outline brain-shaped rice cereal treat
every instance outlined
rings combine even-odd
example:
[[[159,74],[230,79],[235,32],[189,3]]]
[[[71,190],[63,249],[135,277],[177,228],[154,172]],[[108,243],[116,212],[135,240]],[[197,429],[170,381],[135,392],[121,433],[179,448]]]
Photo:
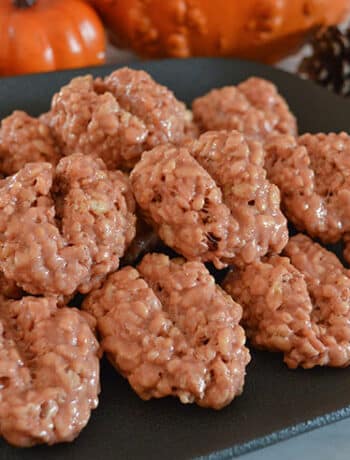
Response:
[[[248,350],[244,347],[245,337],[243,329],[239,326],[242,310],[215,282],[203,264],[196,262],[186,262],[182,259],[169,260],[167,256],[160,254],[147,254],[137,268],[127,267],[109,276],[102,288],[89,294],[82,307],[97,318],[97,327],[101,340],[101,346],[114,366],[125,376],[138,395],[144,399],[176,396],[184,403],[196,403],[201,406],[219,409],[230,403],[234,397],[242,392],[246,366],[250,359]]]
[[[311,319],[316,328],[318,337],[326,349],[321,364],[338,367],[344,367],[350,365],[350,270],[346,269],[334,253],[323,248],[306,236],[300,234],[290,239],[284,253],[290,258],[291,262],[304,276],[313,306]]]
[[[6,278],[14,281],[27,292],[33,294],[69,296],[77,290],[84,293],[100,283],[107,273],[118,268],[119,260],[135,233],[134,203],[127,177],[119,171],[107,171],[102,161],[82,154],[77,154],[61,159],[55,170],[49,163],[29,163],[15,175],[7,178],[0,182],[0,267]]]
[[[60,442],[72,441],[86,425],[90,417],[91,410],[97,406],[99,389],[99,349],[98,344],[88,324],[78,310],[66,307],[57,308],[55,298],[40,298],[28,296],[19,301],[0,299],[0,306],[0,433],[7,441],[18,446],[30,446],[43,443],[52,444]]]
[[[269,179],[280,188],[283,210],[288,217],[299,230],[306,231],[311,237],[315,237],[326,243],[331,243],[340,240],[344,234],[350,231],[350,136],[344,133],[332,134],[306,134],[296,139],[289,136],[279,136],[272,139],[266,144],[267,157],[265,165]]]
[[[185,148],[178,148],[167,145],[145,153],[132,172],[130,177],[135,197],[146,218],[153,225],[164,242],[188,259],[210,260],[220,267],[223,260],[231,260],[235,254],[234,250],[239,247],[238,224],[232,217],[228,208],[222,201],[222,193],[208,173],[201,167]]]
[[[288,235],[286,221],[279,208],[280,199],[277,187],[269,183],[263,168],[264,153],[260,143],[245,141],[243,135],[237,132],[222,132],[207,132],[197,140],[187,144],[182,149],[164,145],[143,154],[142,158],[131,173],[131,181],[135,197],[146,218],[152,223],[165,243],[190,260],[212,261],[219,268],[232,261],[237,264],[251,262],[269,252],[280,252],[287,242]]]
[[[283,352],[285,362],[292,368],[299,366],[310,367],[310,361],[318,357],[324,350],[322,343],[318,340],[315,332],[312,327],[310,316],[312,306],[303,275],[289,262],[288,258],[274,255],[265,257],[260,261],[256,261],[239,269],[233,269],[224,280],[223,287],[236,301],[241,303],[243,310],[243,316],[242,323],[245,329],[247,336],[255,347],[270,351]]]
[[[253,77],[236,86],[228,86],[210,91],[209,93],[196,99],[193,103],[193,109],[194,119],[202,131],[217,130],[236,130],[255,140],[264,141],[274,133],[278,133],[295,135],[297,131],[296,121],[284,99],[280,96],[275,86],[271,83],[259,78]]]
[[[51,128],[63,153],[67,155],[80,152],[102,158],[109,169],[121,168],[130,169],[135,165],[144,151],[166,142],[181,144],[196,135],[195,125],[191,121],[192,115],[181,102],[177,100],[171,91],[155,82],[147,73],[124,68],[116,71],[104,80],[98,79],[94,81],[92,76],[78,77],[62,88],[53,98],[50,112],[46,114],[43,119]]]
[[[49,162],[56,165],[60,157],[59,150],[50,131],[49,127],[37,119],[31,117],[23,111],[15,111],[12,115],[2,120],[0,131],[0,173],[6,176],[16,173],[19,170],[28,162]]]
[[[110,91],[123,109],[143,122],[147,129],[147,136],[143,146],[144,150],[149,150],[163,143],[171,143],[177,145],[181,145],[187,140],[197,136],[198,134],[196,125],[192,121],[192,113],[188,111],[183,103],[176,99],[172,91],[166,87],[155,82],[148,73],[127,68],[121,68],[112,73],[103,80],[97,80],[96,85],[99,91]]]
[[[284,353],[284,360],[290,368],[300,367],[311,368],[317,365],[323,366],[344,367],[350,365],[350,351],[349,347],[350,333],[349,321],[350,317],[350,271],[344,268],[335,255],[320,246],[304,235],[300,234],[291,238],[284,252],[289,257],[271,256],[239,269],[234,269],[228,274],[224,282],[224,287],[243,308],[243,324],[252,343],[256,347]]]
[[[248,263],[270,252],[280,253],[288,240],[288,232],[286,226],[286,220],[280,210],[280,194],[278,188],[267,180],[264,166],[264,151],[259,143],[245,139],[243,135],[235,131],[229,133],[222,131],[220,132],[209,132],[202,135],[198,140],[193,142],[190,148],[190,152],[198,162],[211,176],[222,191],[224,203],[228,206],[232,215],[239,224],[239,232],[242,248],[236,262],[240,260],[244,263]]]
[[[98,94],[91,76],[74,78],[69,84],[65,86],[53,97],[50,112],[45,115],[45,120],[49,125],[64,155],[68,155],[78,152],[98,157],[103,159],[108,168],[113,169],[120,167],[129,168],[136,162],[144,149],[144,143],[148,132],[144,122],[121,108],[117,101],[110,93]]]

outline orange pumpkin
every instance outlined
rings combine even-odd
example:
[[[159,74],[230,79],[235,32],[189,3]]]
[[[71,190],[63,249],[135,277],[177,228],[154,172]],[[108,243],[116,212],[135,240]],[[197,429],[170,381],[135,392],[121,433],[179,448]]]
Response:
[[[185,57],[195,55],[204,55],[235,56],[253,58],[271,62],[289,53],[303,41],[305,34],[317,26],[338,23],[349,9],[349,0],[92,0],[112,32],[116,43],[131,48],[143,56],[166,56]]]
[[[82,0],[0,0],[0,75],[11,75],[85,66],[103,63],[105,58],[105,37],[103,25],[93,8]]]

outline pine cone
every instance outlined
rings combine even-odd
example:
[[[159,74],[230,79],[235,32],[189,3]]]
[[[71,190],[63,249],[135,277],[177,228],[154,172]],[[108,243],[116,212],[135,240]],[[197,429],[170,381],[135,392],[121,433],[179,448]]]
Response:
[[[343,32],[338,28],[334,26],[317,31],[311,43],[313,51],[312,55],[303,59],[299,68],[299,73],[303,78],[308,78],[333,91],[344,96],[350,96],[350,27]]]

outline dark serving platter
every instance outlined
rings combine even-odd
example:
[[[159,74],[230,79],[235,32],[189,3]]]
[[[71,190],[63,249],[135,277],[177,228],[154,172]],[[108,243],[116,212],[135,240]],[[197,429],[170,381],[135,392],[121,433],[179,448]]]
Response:
[[[140,400],[133,392],[126,381],[115,372],[107,362],[103,362],[101,375],[102,389],[99,407],[93,413],[88,425],[74,443],[47,447],[37,447],[29,449],[16,449],[0,440],[0,459],[5,460],[79,460],[146,459],[175,460],[204,456],[209,459],[227,459],[332,422],[350,416],[350,369],[320,369],[291,371],[283,364],[281,356],[262,352],[252,352],[252,361],[248,368],[244,393],[225,409],[219,412],[202,409],[193,405],[184,406],[175,399],[154,400],[147,402]],[[280,91],[288,101],[299,122],[300,132],[339,131],[348,129],[350,124],[350,103],[310,83],[273,68],[245,61],[218,59],[191,59],[130,63],[131,67],[148,71],[156,80],[172,89],[179,98],[189,103],[196,97],[215,87],[237,83],[250,76],[255,75],[270,79],[278,85]],[[115,66],[0,79],[0,119],[16,109],[23,109],[35,115],[48,110],[51,95],[73,77],[82,74],[106,75],[113,70]]]

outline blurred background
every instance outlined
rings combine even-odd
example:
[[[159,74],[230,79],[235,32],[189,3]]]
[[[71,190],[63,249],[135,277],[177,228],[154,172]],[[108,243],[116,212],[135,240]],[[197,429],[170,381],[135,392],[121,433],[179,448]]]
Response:
[[[140,59],[173,57],[184,58],[195,56],[220,56],[248,58],[277,65],[288,70],[295,71],[339,93],[346,95],[350,92],[350,33],[346,26],[350,8],[350,0],[191,0],[0,0],[0,76],[6,76],[120,62],[130,59]]]

